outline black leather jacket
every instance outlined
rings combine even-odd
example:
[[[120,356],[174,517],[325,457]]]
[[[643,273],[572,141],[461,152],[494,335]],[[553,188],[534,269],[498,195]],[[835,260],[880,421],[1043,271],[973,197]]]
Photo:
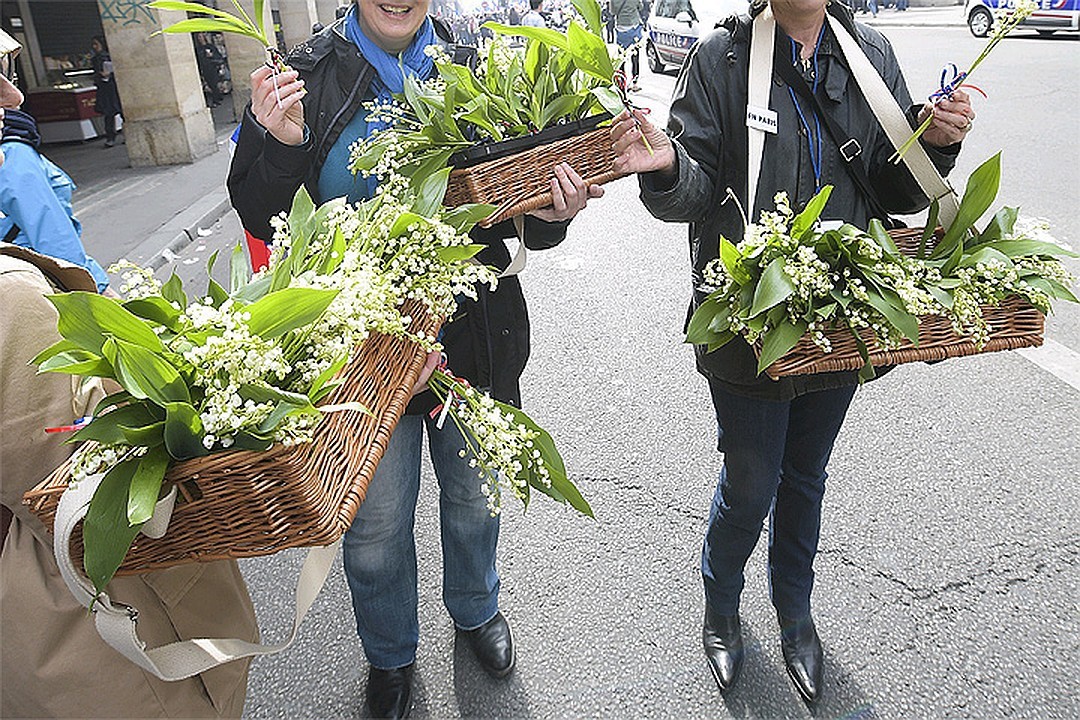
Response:
[[[343,32],[343,21],[338,21],[291,50],[287,61],[305,81],[308,94],[304,100],[307,137],[300,146],[282,145],[255,120],[249,104],[244,116],[227,182],[230,198],[247,232],[266,241],[272,236],[269,219],[288,207],[302,182],[318,203],[326,199],[318,195],[318,176],[331,147],[363,103],[375,72]],[[495,293],[480,285],[477,300],[462,300],[451,322],[445,325],[443,341],[451,370],[475,386],[489,390],[496,399],[520,405],[519,379],[530,353],[528,314],[518,278],[501,278]],[[475,228],[470,237],[486,247],[477,257],[480,262],[501,270],[510,263],[510,253],[502,239],[516,236],[511,220],[487,229]],[[525,243],[532,250],[553,247],[564,239],[567,223],[546,223],[528,215],[525,220]],[[445,26],[435,19],[436,35],[456,58],[476,52],[470,48],[457,48]],[[409,405],[409,412],[423,412],[435,404],[430,392],[421,394]]]
[[[654,216],[667,221],[688,222],[695,294],[690,311],[705,297],[698,289],[705,266],[717,257],[720,235],[736,242],[742,238],[743,222],[737,203],[723,202],[730,187],[754,220],[762,209],[773,209],[774,193],[785,190],[793,208],[802,208],[815,192],[815,179],[806,147],[807,138],[785,84],[775,73],[769,108],[777,112],[778,132],[766,138],[755,208],[746,208],[748,136],[746,125],[750,17],[734,15],[695,46],[680,75],[671,108],[668,130],[674,141],[679,173],[672,187],[659,187],[651,174],[640,175],[641,199]],[[894,149],[860,92],[831,33],[827,28],[818,49],[819,101],[863,149],[856,162],[862,162],[879,201],[890,213],[911,214],[930,204],[905,166],[888,162]],[[696,346],[698,371],[735,393],[783,401],[812,391],[856,384],[857,373],[827,373],[770,380],[766,375],[757,376],[755,356],[747,343],[737,339],[711,354]],[[837,146],[826,133],[822,140],[821,183],[835,186],[822,217],[843,220],[865,228],[872,208],[845,167]],[[854,36],[911,120],[916,112],[890,43],[876,30],[854,22],[850,10],[835,1],[826,6]],[[937,148],[923,146],[942,175],[952,169],[960,145]],[[777,28],[777,47],[786,47],[791,41]]]

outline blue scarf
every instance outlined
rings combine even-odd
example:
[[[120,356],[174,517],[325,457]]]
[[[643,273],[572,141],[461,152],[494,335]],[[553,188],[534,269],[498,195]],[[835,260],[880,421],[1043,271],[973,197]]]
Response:
[[[404,93],[404,72],[410,76],[425,79],[431,75],[434,65],[433,59],[425,54],[425,48],[437,42],[434,26],[430,18],[426,18],[409,46],[398,55],[393,55],[379,47],[363,33],[360,26],[356,6],[352,6],[346,18],[344,26],[346,37],[354,43],[371,66],[375,69],[377,76],[370,86],[378,103],[390,103],[394,94]],[[386,126],[369,122],[367,130],[367,134]]]

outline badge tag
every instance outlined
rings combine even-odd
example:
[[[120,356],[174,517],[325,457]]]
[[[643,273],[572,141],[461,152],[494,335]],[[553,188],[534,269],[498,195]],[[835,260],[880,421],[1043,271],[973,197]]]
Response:
[[[771,133],[776,135],[778,123],[776,112],[769,109],[751,106],[747,106],[746,115],[746,124],[749,128]]]

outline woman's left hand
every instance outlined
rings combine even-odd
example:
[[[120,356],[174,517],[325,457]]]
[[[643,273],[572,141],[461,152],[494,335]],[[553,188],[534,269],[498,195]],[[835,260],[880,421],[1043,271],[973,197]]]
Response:
[[[921,137],[928,144],[935,147],[944,147],[962,141],[971,130],[975,114],[968,94],[959,88],[953,92],[950,98],[943,99],[935,104],[926,103],[919,114],[918,119],[921,124],[929,114],[933,113],[933,121]]]
[[[603,197],[604,189],[598,185],[588,185],[570,165],[564,162],[556,166],[551,182],[552,205],[527,213],[547,222],[558,222],[572,219],[581,209],[585,208],[589,199]]]

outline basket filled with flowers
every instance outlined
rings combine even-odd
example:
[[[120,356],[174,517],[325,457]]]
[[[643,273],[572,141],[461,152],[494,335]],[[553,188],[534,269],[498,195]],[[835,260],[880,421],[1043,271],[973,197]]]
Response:
[[[352,147],[352,171],[383,178],[393,171],[419,178],[448,165],[453,168],[445,201],[448,207],[472,202],[492,205],[496,210],[480,224],[487,226],[551,203],[550,182],[555,166],[566,161],[590,184],[603,184],[623,175],[613,169],[614,154],[604,122],[627,106],[625,95],[616,84],[615,64],[604,41],[600,9],[596,0],[574,0],[573,4],[586,24],[571,20],[565,33],[553,29],[485,23],[496,35],[476,69],[453,63],[432,46],[436,75],[428,81],[406,78],[404,93],[393,105],[373,106],[369,120],[385,127]],[[509,35],[526,38],[524,48],[514,48],[505,40]]]
[[[997,194],[1000,177],[1000,155],[995,155],[971,174],[955,220],[946,231],[936,227],[936,207],[932,207],[927,228],[886,231],[875,219],[865,231],[850,225],[824,230],[817,221],[831,191],[827,186],[796,215],[783,194],[776,196],[777,212],[763,212],[759,224],[749,226],[738,245],[721,237],[720,257],[705,268],[706,295],[688,324],[687,340],[714,350],[738,338],[752,345],[758,357],[758,371],[774,377],[858,369],[863,379],[873,378],[876,367],[1042,345],[1044,320],[1053,299],[1077,302],[1070,288],[1074,280],[1058,258],[1076,255],[1052,240],[1044,223],[1024,221],[1015,208],[1002,208],[980,232],[973,225],[989,208]]]

